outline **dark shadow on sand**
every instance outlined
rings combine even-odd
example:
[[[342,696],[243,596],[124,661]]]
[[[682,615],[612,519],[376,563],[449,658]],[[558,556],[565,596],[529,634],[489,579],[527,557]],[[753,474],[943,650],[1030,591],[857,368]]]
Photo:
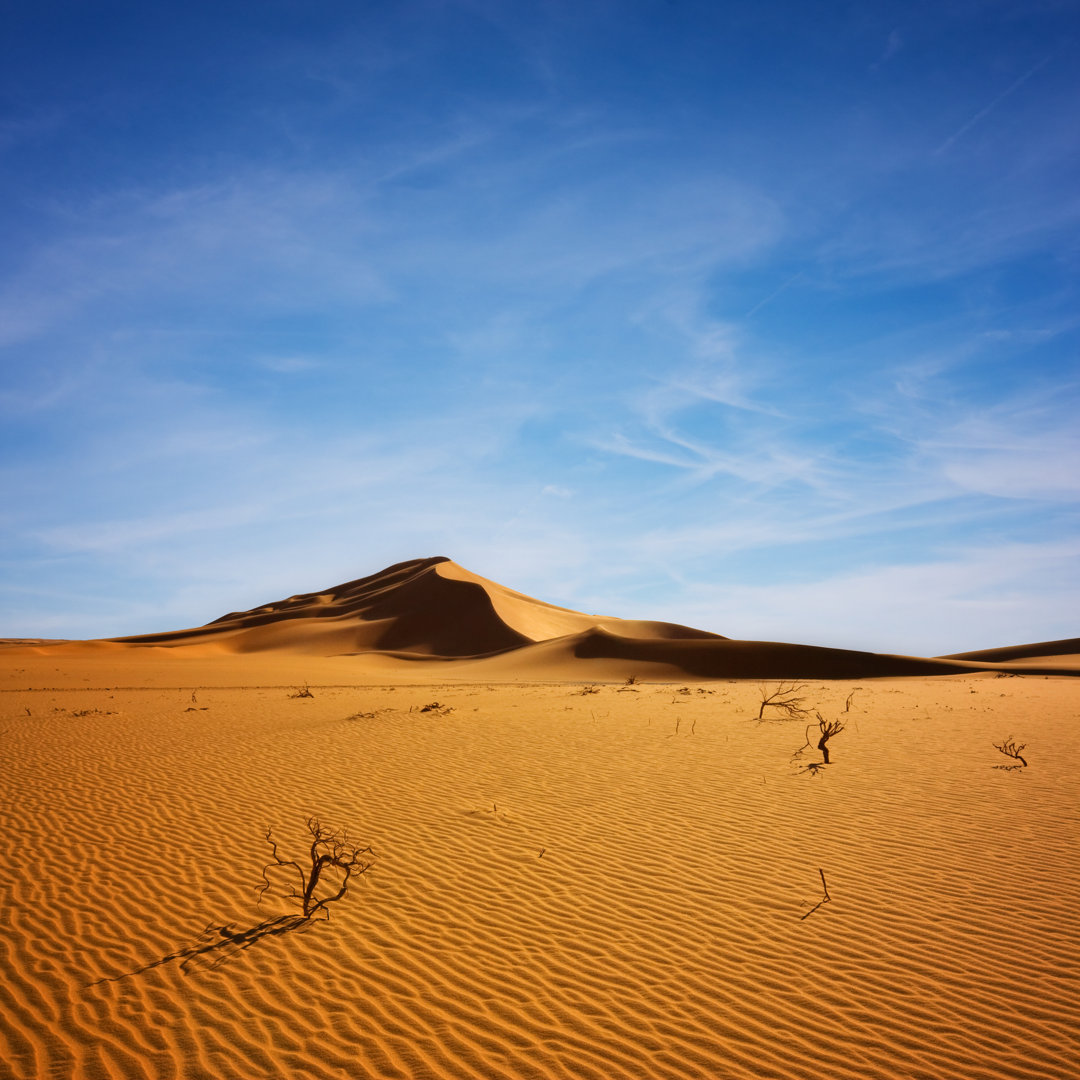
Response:
[[[135,969],[113,976],[107,976],[89,983],[88,987],[133,977],[173,962],[179,962],[180,969],[186,976],[194,971],[216,969],[259,942],[269,938],[295,932],[306,932],[316,921],[300,915],[283,915],[241,930],[234,929],[235,924],[208,924],[191,946],[176,951]]]

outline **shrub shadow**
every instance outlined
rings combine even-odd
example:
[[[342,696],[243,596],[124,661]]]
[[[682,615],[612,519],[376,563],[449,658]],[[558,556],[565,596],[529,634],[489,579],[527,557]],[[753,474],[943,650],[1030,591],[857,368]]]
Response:
[[[316,922],[301,915],[283,915],[240,930],[234,929],[235,924],[208,924],[192,944],[135,969],[113,976],[105,976],[86,985],[89,987],[133,977],[176,961],[185,976],[199,970],[212,970],[221,966],[262,940],[294,932],[306,932]]]

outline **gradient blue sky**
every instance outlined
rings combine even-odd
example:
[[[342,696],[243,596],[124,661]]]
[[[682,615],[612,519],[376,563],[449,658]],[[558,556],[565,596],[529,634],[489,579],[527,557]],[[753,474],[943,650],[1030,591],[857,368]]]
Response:
[[[89,637],[171,629],[371,573],[396,560],[439,554],[536,597],[587,611],[685,622],[732,636],[928,654],[1080,635],[1080,127],[1080,4],[1046,0],[937,0],[925,3],[436,0],[161,4],[17,2],[0,7],[0,459],[3,481],[0,635]]]

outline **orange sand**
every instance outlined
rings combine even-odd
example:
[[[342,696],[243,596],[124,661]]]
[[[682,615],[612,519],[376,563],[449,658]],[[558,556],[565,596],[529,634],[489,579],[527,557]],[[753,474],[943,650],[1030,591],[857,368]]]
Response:
[[[0,831],[0,1075],[21,1078],[245,1077],[512,1078],[1075,1078],[1080,1057],[1080,862],[1075,762],[1080,758],[1080,682],[1069,677],[993,672],[807,683],[808,704],[848,726],[829,743],[834,763],[814,773],[803,722],[758,722],[758,682],[690,679],[666,653],[647,661],[614,657],[576,658],[558,638],[591,632],[553,609],[543,615],[559,634],[479,660],[406,660],[380,652],[318,656],[301,621],[295,650],[279,630],[274,649],[238,651],[221,640],[153,646],[92,643],[0,648]],[[268,824],[291,856],[302,852],[308,815],[347,827],[379,856],[325,921],[260,936],[256,927],[289,910],[278,896],[255,908]],[[636,623],[621,635],[604,619],[604,631],[625,640],[726,642]],[[1029,768],[1013,771],[991,744],[1011,735],[1026,743]],[[671,681],[622,683],[628,673]],[[313,697],[290,696],[307,681]]]

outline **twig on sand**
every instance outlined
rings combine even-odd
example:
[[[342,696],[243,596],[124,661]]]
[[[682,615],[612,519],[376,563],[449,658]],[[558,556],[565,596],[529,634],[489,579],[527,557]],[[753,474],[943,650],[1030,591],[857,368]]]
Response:
[[[999,769],[1011,770],[1025,767],[1029,764],[1022,755],[1022,751],[1026,748],[1026,744],[1017,744],[1013,738],[1009,736],[1000,743],[993,743],[994,748],[1004,755],[1020,763],[1019,765],[1011,766],[995,766]]]
[[[821,879],[823,888],[823,898],[812,908],[799,918],[802,922],[831,899],[829,894],[823,869],[818,868]]]
[[[765,720],[765,708],[772,708],[778,711],[784,719],[799,719],[811,710],[804,706],[805,698],[798,693],[806,688],[806,684],[792,682],[781,682],[770,691],[763,683],[760,687],[761,704],[759,708],[758,721]]]

